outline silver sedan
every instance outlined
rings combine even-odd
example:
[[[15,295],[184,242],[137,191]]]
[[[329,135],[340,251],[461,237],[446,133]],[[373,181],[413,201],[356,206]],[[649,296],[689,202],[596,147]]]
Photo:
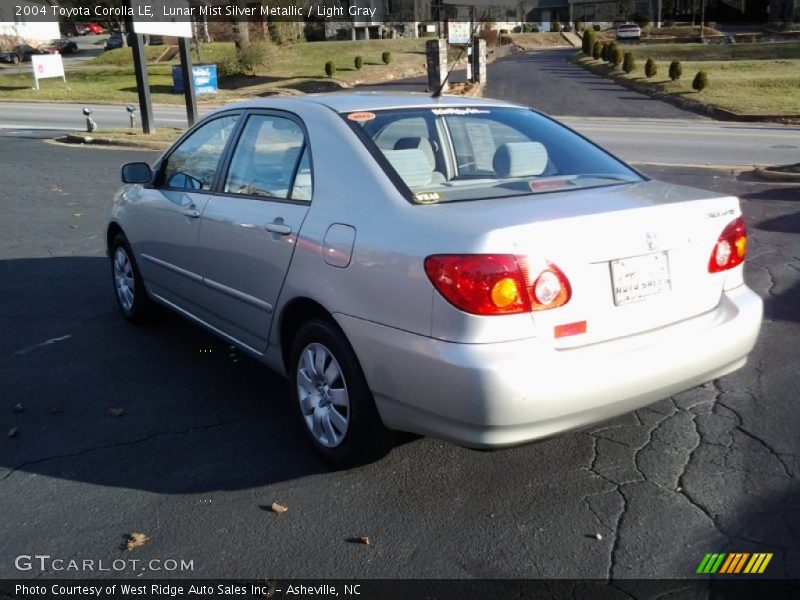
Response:
[[[114,198],[106,235],[119,309],[129,321],[143,321],[158,303],[207,328],[288,377],[300,427],[318,454],[333,467],[346,467],[386,453],[395,429],[431,435],[474,447],[501,447],[525,442],[614,417],[741,368],[756,341],[762,318],[762,300],[742,282],[747,235],[737,198],[653,181],[540,112],[496,101],[418,95],[334,94],[248,102],[219,109],[190,130],[152,166],[135,162],[122,167],[124,185]]]

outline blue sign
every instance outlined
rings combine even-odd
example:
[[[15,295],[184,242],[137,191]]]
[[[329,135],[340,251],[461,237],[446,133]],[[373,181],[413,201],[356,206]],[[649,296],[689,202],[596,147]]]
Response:
[[[192,68],[193,76],[193,81],[196,94],[214,94],[218,92],[218,87],[217,66],[213,64],[201,64],[194,64]],[[174,65],[172,69],[174,90],[175,93],[184,93],[184,86],[181,68],[179,65]]]

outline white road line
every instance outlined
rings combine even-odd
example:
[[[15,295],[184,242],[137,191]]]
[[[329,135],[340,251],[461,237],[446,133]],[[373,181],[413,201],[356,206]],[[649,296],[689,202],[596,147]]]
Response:
[[[27,347],[14,353],[16,355],[22,355],[26,354],[35,349],[49,345],[71,338],[71,334],[67,334],[67,335],[59,337],[49,339],[44,342]]]

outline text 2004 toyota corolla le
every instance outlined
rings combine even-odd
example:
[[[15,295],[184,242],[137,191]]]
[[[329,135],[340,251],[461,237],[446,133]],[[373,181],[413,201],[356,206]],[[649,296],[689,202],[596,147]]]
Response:
[[[729,373],[743,365],[756,340],[762,317],[762,300],[742,282],[747,235],[737,199],[651,180],[563,126],[532,110],[495,101],[414,95],[340,94],[248,102],[218,110],[190,130],[151,168],[142,162],[123,166],[124,187],[115,195],[107,236],[116,295],[123,314],[133,321],[145,317],[155,300],[204,326],[290,378],[292,398],[304,432],[318,453],[333,466],[351,465],[388,447],[389,430],[403,430],[441,437],[472,447],[498,447],[529,441],[618,415]]]

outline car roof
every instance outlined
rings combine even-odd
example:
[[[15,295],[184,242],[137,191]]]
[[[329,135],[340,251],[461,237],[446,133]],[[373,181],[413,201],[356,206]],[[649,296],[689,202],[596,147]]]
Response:
[[[521,107],[518,105],[498,100],[446,95],[436,98],[426,93],[361,91],[359,92],[336,92],[320,94],[310,94],[302,96],[294,96],[289,99],[292,103],[312,103],[324,106],[341,113],[357,111],[397,109],[402,108],[455,107],[463,106],[508,107]],[[271,98],[246,101],[233,105],[239,108],[266,108],[275,107],[282,99]]]

